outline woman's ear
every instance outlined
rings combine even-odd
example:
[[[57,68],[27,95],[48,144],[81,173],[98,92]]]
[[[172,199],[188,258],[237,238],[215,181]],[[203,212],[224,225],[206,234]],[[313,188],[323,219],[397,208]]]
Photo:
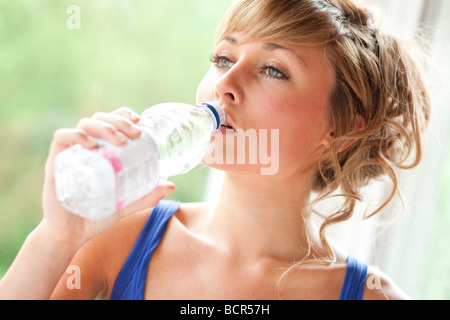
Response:
[[[357,114],[355,120],[354,129],[359,132],[365,129],[365,121],[362,115]]]
[[[327,149],[331,143],[334,139],[335,137],[335,133],[333,129],[333,131],[329,132],[327,136],[324,139],[324,145],[325,145]]]
[[[356,115],[354,125],[354,131],[360,132],[360,131],[364,130],[365,126],[365,121],[364,119],[360,114]],[[340,149],[339,148],[339,152],[341,152],[345,150],[350,147],[353,143],[357,141],[357,139],[353,139],[350,141],[344,146]]]

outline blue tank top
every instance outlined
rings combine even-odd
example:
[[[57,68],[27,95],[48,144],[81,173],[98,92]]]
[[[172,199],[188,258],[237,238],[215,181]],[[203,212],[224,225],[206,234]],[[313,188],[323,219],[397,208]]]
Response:
[[[143,300],[148,268],[152,254],[160,242],[165,232],[168,222],[171,217],[180,207],[180,203],[175,201],[167,200],[161,200],[151,213],[137,240],[123,266],[115,282],[111,296],[111,300]],[[359,261],[353,257],[349,255],[347,264],[348,264],[343,286],[340,296],[340,300],[361,300],[364,289],[367,275],[367,265]]]
[[[340,300],[361,300],[363,295],[364,290],[366,283],[368,265],[361,262],[349,254],[347,261],[347,269],[346,274],[340,296]]]

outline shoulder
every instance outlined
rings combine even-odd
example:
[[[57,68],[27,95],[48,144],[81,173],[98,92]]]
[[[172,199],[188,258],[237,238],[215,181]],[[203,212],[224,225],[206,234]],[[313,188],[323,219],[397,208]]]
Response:
[[[393,280],[375,266],[369,265],[368,270],[366,284],[363,296],[363,300],[408,300],[411,298],[395,284]]]
[[[98,235],[83,246],[77,254],[79,259],[85,259],[91,256],[95,257],[99,266],[98,261],[101,260],[108,277],[115,279],[119,271],[116,266],[120,269],[125,261],[151,215],[154,214],[153,209],[147,209],[133,213],[121,219],[111,227]],[[204,207],[202,203],[180,203],[179,209],[173,213],[172,219],[168,220],[170,225],[176,224],[180,224],[184,226],[193,225]]]
[[[367,273],[366,284],[362,299],[365,300],[406,300],[410,299],[406,293],[399,288],[391,278],[384,273],[376,266],[372,265],[368,265]],[[343,282],[343,278],[347,269],[347,264],[348,252],[332,241],[330,241],[336,256],[338,262],[339,262],[345,266],[344,271],[337,275],[338,277],[342,277],[342,284]]]
[[[90,252],[92,256],[102,257],[103,267],[109,286],[112,287],[123,265],[130,253],[138,238],[151,215],[156,214],[155,208],[140,211],[132,214],[122,219],[112,227],[93,239],[86,250]],[[168,220],[167,228],[165,229],[163,238],[180,239],[180,236],[187,227],[193,225],[202,210],[199,210],[205,206],[200,203],[179,203],[179,207],[173,206],[170,207],[164,206],[163,215],[170,213],[170,217]],[[179,242],[176,246],[180,246]]]
[[[137,239],[151,212],[151,208],[147,210],[138,212],[129,215],[121,219],[108,229],[102,232],[82,246],[75,255],[70,263],[70,266],[76,266],[81,274],[81,290],[67,290],[67,283],[70,274],[64,274],[54,291],[52,298],[57,299],[90,299],[97,298],[101,296],[107,296],[110,292],[117,276],[128,255]]]

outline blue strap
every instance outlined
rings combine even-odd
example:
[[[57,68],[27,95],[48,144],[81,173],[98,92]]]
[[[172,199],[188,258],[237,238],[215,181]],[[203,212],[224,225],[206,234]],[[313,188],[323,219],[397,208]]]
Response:
[[[367,274],[367,264],[363,263],[356,259],[352,256],[348,256],[347,266],[347,270],[343,286],[340,297],[340,300],[361,300],[362,298],[366,282]]]
[[[161,200],[158,204],[152,211],[135,244],[123,266],[115,282],[111,295],[111,300],[143,300],[148,268],[152,254],[160,242],[165,232],[170,217],[178,210],[180,203],[175,201],[167,200]]]

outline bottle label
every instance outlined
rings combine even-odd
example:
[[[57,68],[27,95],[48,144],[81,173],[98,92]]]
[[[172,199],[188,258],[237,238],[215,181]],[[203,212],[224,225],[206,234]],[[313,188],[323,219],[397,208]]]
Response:
[[[97,151],[111,163],[115,173],[116,197],[116,211],[137,200],[150,192],[156,187],[159,182],[159,155],[156,146],[147,133],[143,132],[141,138],[128,141],[126,145],[122,147],[110,146],[106,148],[101,148]]]
[[[121,209],[126,205],[137,200],[142,196],[150,192],[156,186],[152,187],[152,183],[155,179],[155,174],[152,174],[152,165],[154,165],[150,159],[146,159],[137,166],[122,170],[116,173],[117,185],[117,210]]]

